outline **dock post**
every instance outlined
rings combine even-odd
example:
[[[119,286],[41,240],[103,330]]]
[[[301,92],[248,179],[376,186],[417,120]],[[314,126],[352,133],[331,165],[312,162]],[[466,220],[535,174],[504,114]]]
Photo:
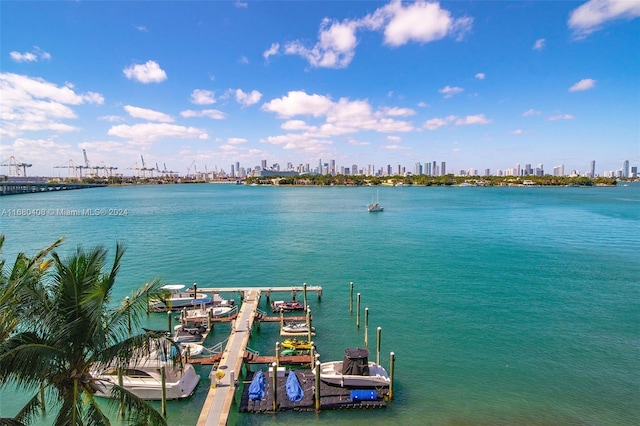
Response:
[[[311,312],[310,308],[307,308],[306,317],[306,323],[308,330],[308,339],[307,339],[310,343],[312,335],[311,322]]]
[[[123,376],[122,367],[118,367],[118,384],[122,389],[123,387]],[[124,420],[124,401],[122,397],[120,399],[119,413],[121,421],[123,418]]]
[[[194,301],[197,300],[197,283],[194,282],[193,285],[193,299]]]
[[[354,290],[353,282],[350,282],[350,301],[349,305],[350,309],[350,313],[353,313],[353,288]]]
[[[293,288],[292,291],[292,300],[295,301],[296,299],[296,295],[297,293],[295,288]]]
[[[319,412],[321,407],[320,404],[320,361],[316,359],[315,366],[316,371],[315,378],[315,412]]]
[[[164,418],[166,418],[166,367],[162,365],[161,370],[161,376],[162,392],[161,409],[161,413]]]
[[[171,314],[172,314],[171,310],[169,310],[167,311],[168,319],[168,330],[170,336],[172,333],[172,321]]]
[[[271,290],[267,290],[265,293],[266,295],[266,300],[268,306],[270,303]]]
[[[379,365],[380,365],[380,357],[381,339],[381,333],[382,329],[381,327],[377,327],[377,345],[376,364]]]
[[[306,282],[304,283],[303,284],[303,306],[306,311],[307,308],[307,286]]]
[[[274,363],[272,363],[272,376],[273,402],[273,408],[274,412],[278,410],[277,395],[277,365],[274,361]]]
[[[212,310],[208,310],[207,313],[207,330],[212,331],[213,327],[213,314]]]
[[[276,342],[275,347],[275,362],[278,367],[280,364],[280,359],[279,361],[280,353],[280,342]]]
[[[395,356],[394,352],[390,352],[390,372],[389,370],[390,380],[389,394],[388,396],[389,400],[393,400],[393,390],[394,374],[394,370]]]
[[[318,297],[318,301],[321,301],[322,293],[322,288],[320,288],[317,292]]]
[[[150,312],[149,303],[149,285],[147,282],[145,285],[145,294],[146,308],[146,312],[147,316],[148,316]]]
[[[365,323],[364,336],[364,344],[365,348],[368,348],[368,326],[369,310],[367,306],[365,309],[365,315],[364,319]]]
[[[310,368],[313,368],[314,366],[314,356],[315,348],[314,343],[313,341],[309,341],[310,347],[310,360],[311,360],[310,364]]]
[[[131,316],[130,309],[129,304],[130,306],[130,300],[128,296],[126,296],[125,299],[125,304],[127,316],[127,320],[128,328],[129,335],[131,335],[132,330],[131,321]]]
[[[356,323],[358,330],[360,326],[360,312],[361,298],[361,294],[359,293],[357,293],[357,312]]]

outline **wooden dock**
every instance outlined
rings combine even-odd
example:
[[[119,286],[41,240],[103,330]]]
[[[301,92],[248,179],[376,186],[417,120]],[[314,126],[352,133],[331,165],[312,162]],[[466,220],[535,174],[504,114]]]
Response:
[[[222,378],[213,382],[196,425],[200,426],[226,425],[236,389],[236,379],[241,373],[242,364],[247,347],[256,313],[258,308],[260,296],[260,290],[248,289],[244,293],[243,302],[233,327],[225,349],[219,362],[217,370],[211,374],[225,374]],[[200,289],[204,291],[211,291],[214,289]],[[219,292],[225,291],[218,289]]]

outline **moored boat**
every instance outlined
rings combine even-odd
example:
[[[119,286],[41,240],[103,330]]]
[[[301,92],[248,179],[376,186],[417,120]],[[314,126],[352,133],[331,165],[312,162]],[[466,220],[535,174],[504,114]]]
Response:
[[[181,366],[175,365],[169,360],[165,360],[160,356],[151,356],[138,363],[131,365],[122,371],[122,387],[144,400],[162,400],[162,389],[161,368],[165,366],[165,378],[166,400],[188,398],[194,391],[201,377],[196,374],[193,365],[186,363]],[[96,396],[110,398],[112,388],[119,383],[118,368],[109,367],[101,371],[93,373],[96,386]]]
[[[203,293],[195,292],[191,289],[184,291],[185,285],[181,284],[167,284],[160,288],[166,292],[166,296],[150,301],[149,305],[152,310],[180,309],[184,307],[190,307],[197,304],[208,304],[212,302],[212,299]]]
[[[297,323],[291,322],[286,324],[282,326],[282,331],[289,333],[306,333],[310,330],[306,323]],[[315,333],[315,327],[311,327],[311,331]]]
[[[295,311],[303,311],[304,307],[303,303],[298,301],[279,301],[271,301],[272,312],[278,312],[282,311],[286,312]]]
[[[320,364],[320,379],[326,383],[346,388],[363,388],[386,387],[390,386],[390,379],[385,369],[374,362],[368,362],[368,349],[348,348],[342,361],[333,361]],[[313,373],[317,374],[316,369],[312,369]]]
[[[290,338],[281,342],[280,346],[287,349],[306,350],[310,350],[312,346],[312,342],[306,341],[302,341],[295,338]]]

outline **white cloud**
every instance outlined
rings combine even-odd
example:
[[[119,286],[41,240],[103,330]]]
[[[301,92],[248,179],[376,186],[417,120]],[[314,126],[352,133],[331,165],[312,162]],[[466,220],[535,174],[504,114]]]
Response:
[[[539,115],[542,113],[539,111],[534,109],[530,109],[526,111],[521,115],[524,116],[530,116]]]
[[[49,53],[44,51],[37,46],[35,46],[31,51],[22,53],[15,51],[10,52],[10,58],[15,62],[35,62],[41,60],[50,60],[51,56]]]
[[[390,144],[392,145],[386,145],[381,147],[381,149],[390,150],[404,150],[411,149],[405,146],[394,144]]]
[[[546,40],[543,38],[536,40],[533,46],[533,49],[536,50],[542,50],[545,46]]]
[[[487,118],[486,118],[484,114],[477,114],[479,115],[475,115],[467,116],[463,118],[458,118],[455,120],[455,124],[458,125],[467,125],[484,124],[488,124],[492,122],[493,121]]]
[[[56,132],[67,132],[79,130],[75,127],[64,123],[60,120],[76,119],[77,115],[71,106],[86,104],[103,104],[104,98],[99,94],[94,92],[76,93],[69,85],[59,86],[43,79],[10,73],[1,73],[0,78],[0,93],[2,93],[2,102],[0,102],[0,135],[8,137],[16,137],[27,131],[50,130]]]
[[[477,73],[475,76],[475,78],[480,80],[484,80],[486,76],[485,75],[484,73]]]
[[[523,130],[519,129],[517,129],[510,132],[512,134],[519,135],[524,133]]]
[[[460,117],[452,115],[446,117],[440,118],[435,118],[427,120],[423,125],[423,127],[429,130],[434,130],[452,123],[459,126],[462,125],[471,125],[480,124],[482,125],[491,123],[494,120],[489,119],[483,114],[478,114],[476,115],[471,115],[464,117]]]
[[[272,44],[269,49],[266,50],[263,54],[264,59],[267,60],[271,56],[277,55],[279,53],[280,45],[279,43],[272,43]]]
[[[569,114],[558,114],[560,115],[551,116],[547,118],[547,121],[552,121],[567,120],[571,120],[575,118],[573,115]]]
[[[304,58],[314,67],[338,68],[346,68],[353,59],[358,42],[357,31],[384,31],[384,44],[396,47],[411,42],[425,43],[441,39],[447,36],[452,36],[459,40],[471,29],[473,18],[465,17],[456,19],[451,16],[450,12],[440,7],[439,3],[435,3],[419,0],[411,4],[403,5],[400,0],[392,0],[390,3],[359,19],[338,21],[325,18],[320,24],[318,40],[314,46],[308,47],[301,41],[294,41],[285,45],[284,53],[290,55],[298,55]],[[274,45],[262,55],[266,58],[275,53]]]
[[[243,106],[248,106],[258,103],[262,97],[262,95],[258,90],[254,90],[249,93],[245,93],[240,89],[235,90],[235,100]]]
[[[385,43],[394,46],[400,46],[411,41],[425,43],[441,39],[448,35],[453,35],[459,38],[469,31],[473,21],[472,18],[465,17],[457,19],[452,18],[451,13],[441,8],[439,3],[433,3],[418,0],[414,3],[403,6],[400,0],[395,0],[383,8],[389,20],[384,30]]]
[[[341,23],[337,22],[332,22],[325,18],[322,23],[319,32],[319,40],[314,47],[310,48],[305,47],[303,43],[299,41],[290,42],[284,46],[284,53],[290,55],[298,55],[304,57],[313,67],[340,68],[344,68],[350,63],[355,53],[355,48],[357,44],[355,33],[357,27],[355,23],[347,21]]]
[[[124,108],[129,115],[134,118],[139,118],[151,121],[164,122],[174,122],[173,118],[167,114],[152,110],[128,105],[124,106]]]
[[[124,121],[124,118],[120,116],[112,115],[108,115],[104,116],[98,117],[98,120],[112,122],[120,122]]]
[[[280,128],[288,132],[288,134],[264,138],[261,142],[282,145],[287,149],[298,149],[308,153],[317,153],[321,151],[321,146],[331,143],[330,139],[338,136],[351,134],[362,131],[371,131],[383,133],[409,132],[415,130],[410,122],[388,118],[398,116],[413,115],[413,110],[406,108],[383,108],[375,112],[367,100],[350,100],[346,98],[341,98],[336,102],[325,96],[315,94],[311,95],[301,91],[292,91],[282,98],[274,99],[262,105],[264,111],[276,113],[279,118],[287,119]],[[320,121],[318,125],[308,123],[299,119],[289,119],[296,116],[304,116]]]
[[[226,119],[226,114],[218,110],[212,109],[207,109],[199,111],[189,110],[181,111],[180,115],[185,118],[200,117],[205,117],[218,120]]]
[[[583,79],[573,85],[568,89],[570,92],[581,91],[589,90],[595,87],[595,80],[587,78],[588,79]]]
[[[247,2],[235,1],[234,4],[235,7],[238,8],[248,8],[248,4]]]
[[[138,31],[143,32],[148,32],[148,30],[145,26],[139,25],[135,25],[137,26],[134,26]]]
[[[450,98],[459,93],[463,92],[464,90],[463,88],[459,87],[451,87],[447,85],[443,88],[438,91],[438,92],[442,94],[444,98]]]
[[[334,103],[328,98],[317,94],[309,95],[302,91],[290,91],[287,95],[281,98],[274,99],[262,105],[263,110],[276,113],[281,118],[289,118],[298,115],[309,115],[318,117],[327,113]]]
[[[145,84],[150,83],[159,83],[165,81],[167,78],[166,72],[160,68],[157,62],[150,60],[143,64],[135,64],[125,68],[123,72],[128,79],[132,79]]]
[[[228,138],[227,141],[228,144],[235,145],[242,144],[247,142],[247,139],[241,138]]]
[[[207,105],[217,103],[213,91],[206,90],[202,89],[195,89],[192,93],[190,99],[192,103],[199,105]]]
[[[108,131],[108,135],[116,136],[134,141],[143,142],[153,142],[160,139],[169,138],[194,139],[208,139],[207,133],[203,130],[192,127],[187,127],[173,124],[163,123],[142,123],[133,125],[119,125],[111,127]]]
[[[386,139],[390,142],[401,142],[402,140],[403,139],[399,136],[390,136],[392,135],[388,136],[387,137]]]
[[[572,11],[568,21],[568,26],[573,30],[574,34],[577,38],[584,38],[593,32],[598,30],[606,23],[610,21],[622,19],[630,20],[640,16],[640,2],[637,0],[590,0],[580,6]]]
[[[249,64],[249,59],[245,56],[241,56],[238,61],[238,63],[245,64]]]

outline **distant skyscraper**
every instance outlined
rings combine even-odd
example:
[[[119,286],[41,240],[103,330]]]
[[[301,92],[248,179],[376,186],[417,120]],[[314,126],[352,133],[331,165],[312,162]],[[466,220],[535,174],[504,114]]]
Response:
[[[590,170],[589,177],[594,178],[595,176],[595,160],[592,160],[590,163]]]
[[[266,170],[267,168],[267,160],[261,160],[261,166],[262,170]]]
[[[554,167],[553,175],[556,176],[564,176],[564,165],[562,165]]]
[[[432,175],[431,167],[431,163],[429,161],[428,163],[424,163],[424,174],[428,176]]]
[[[415,162],[414,175],[421,175],[423,174],[422,165],[420,162],[417,162],[416,164]]]
[[[491,174],[491,173],[489,168],[488,168],[486,170],[485,168],[485,172],[484,175],[486,176],[490,176]]]
[[[441,176],[445,176],[446,174],[446,162],[444,161],[442,162],[441,163]]]
[[[435,176],[439,176],[438,170],[437,169],[437,165],[436,161],[433,161],[432,164],[432,174]]]
[[[629,178],[630,174],[630,170],[629,166],[630,166],[629,160],[624,160],[623,162],[621,178]]]
[[[334,159],[331,159],[329,165],[329,174],[334,175],[336,175],[336,164]]]
[[[236,177],[235,170],[234,171],[234,166],[232,163],[231,168],[231,174],[230,172],[231,177]]]

